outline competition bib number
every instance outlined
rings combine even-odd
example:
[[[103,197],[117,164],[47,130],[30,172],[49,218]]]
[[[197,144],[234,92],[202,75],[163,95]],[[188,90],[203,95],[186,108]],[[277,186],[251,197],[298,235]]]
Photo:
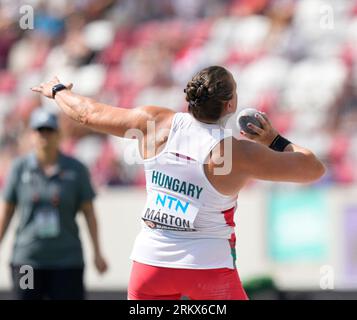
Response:
[[[52,208],[41,208],[36,211],[35,212],[35,223],[36,233],[39,238],[53,238],[58,236],[60,232],[59,211],[55,208],[50,207]]]
[[[200,208],[193,206],[191,202],[166,194],[158,192],[152,192],[148,197],[142,216],[143,221],[145,222],[147,226],[153,229],[158,229],[180,231],[196,231],[194,227],[194,222]]]

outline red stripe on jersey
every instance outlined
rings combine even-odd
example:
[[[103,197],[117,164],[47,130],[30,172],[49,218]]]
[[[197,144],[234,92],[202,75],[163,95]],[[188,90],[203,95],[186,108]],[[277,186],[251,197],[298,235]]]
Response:
[[[234,227],[235,227],[234,218],[235,207],[233,207],[224,211],[221,212],[225,215],[224,216],[225,220],[228,225]]]
[[[231,249],[235,249],[236,243],[236,236],[234,232],[233,234],[232,232],[231,237],[229,240],[230,247]]]
[[[225,220],[228,226],[235,227],[234,218],[235,207],[233,207],[222,212],[224,215]],[[236,241],[236,236],[234,232],[231,235],[230,239],[229,240],[228,239],[231,250],[231,254],[233,259],[233,263],[235,267],[236,265]]]
[[[194,160],[194,159],[188,156],[180,154],[181,153],[175,153],[176,157],[185,159],[186,160]]]

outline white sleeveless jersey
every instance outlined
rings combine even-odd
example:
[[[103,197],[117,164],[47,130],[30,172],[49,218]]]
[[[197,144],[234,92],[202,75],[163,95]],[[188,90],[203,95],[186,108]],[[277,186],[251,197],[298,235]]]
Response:
[[[132,260],[151,265],[164,267],[198,269],[227,268],[235,268],[235,240],[233,214],[236,208],[237,196],[228,196],[220,194],[209,182],[204,171],[204,164],[210,152],[228,134],[217,124],[206,124],[198,121],[188,113],[176,113],[173,118],[168,139],[164,148],[157,156],[144,160],[147,190],[147,201],[142,214],[142,229],[136,239],[131,256]]]

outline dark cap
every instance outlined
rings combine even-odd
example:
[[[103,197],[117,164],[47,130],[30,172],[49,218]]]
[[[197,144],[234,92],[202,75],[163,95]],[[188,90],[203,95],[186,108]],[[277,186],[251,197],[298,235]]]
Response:
[[[32,112],[30,120],[30,127],[33,129],[37,129],[42,127],[49,128],[56,130],[58,130],[58,122],[57,115],[49,112],[44,109],[36,109],[36,110]]]

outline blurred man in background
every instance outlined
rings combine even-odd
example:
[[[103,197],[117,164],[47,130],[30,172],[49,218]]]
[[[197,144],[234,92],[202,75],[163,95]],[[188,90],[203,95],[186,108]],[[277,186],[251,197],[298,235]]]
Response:
[[[14,290],[17,298],[25,300],[40,299],[85,299],[83,280],[84,262],[78,227],[75,219],[77,211],[81,210],[84,214],[91,237],[97,271],[103,274],[107,269],[107,265],[102,255],[99,243],[97,224],[93,202],[95,195],[86,167],[76,159],[66,156],[59,151],[60,132],[56,115],[50,113],[42,109],[37,109],[32,113],[30,121],[32,140],[34,144],[35,150],[29,154],[15,160],[4,188],[3,197],[4,201],[0,213],[0,244],[3,238],[16,209],[19,214],[19,220],[11,263]],[[22,265],[30,265],[34,270],[34,289],[23,289],[20,285],[20,280],[23,275],[20,271]]]

